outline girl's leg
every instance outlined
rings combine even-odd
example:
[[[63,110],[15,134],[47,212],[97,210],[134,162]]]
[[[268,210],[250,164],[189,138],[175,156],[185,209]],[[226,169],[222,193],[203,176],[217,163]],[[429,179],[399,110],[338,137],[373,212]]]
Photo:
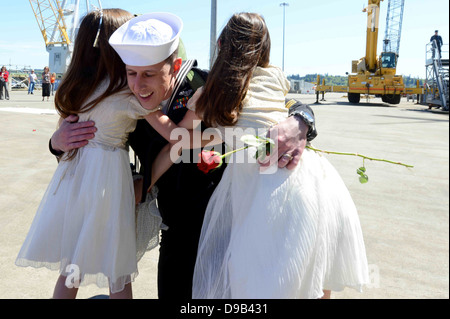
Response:
[[[127,284],[126,284],[123,290],[119,292],[115,293],[111,293],[110,291],[109,299],[133,299],[132,292],[132,287],[131,283]]]
[[[331,290],[323,290],[324,294],[321,299],[331,299]]]
[[[53,299],[75,299],[78,291],[78,288],[68,288],[65,284],[66,280],[66,276],[60,275],[55,286],[54,292],[53,295]]]

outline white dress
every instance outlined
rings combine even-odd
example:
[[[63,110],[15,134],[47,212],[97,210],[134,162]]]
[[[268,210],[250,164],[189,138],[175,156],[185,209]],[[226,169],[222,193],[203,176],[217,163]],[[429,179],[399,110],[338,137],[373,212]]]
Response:
[[[338,291],[347,286],[360,290],[364,284],[369,282],[367,261],[361,228],[356,208],[350,195],[340,176],[331,164],[321,155],[306,149],[296,170],[278,169],[275,165],[270,173],[260,173],[260,165],[252,158],[256,151],[251,148],[243,152],[235,153],[226,167],[221,181],[210,199],[206,212],[200,239],[193,283],[193,298],[283,299],[296,298],[320,298],[324,289]],[[254,73],[238,123],[231,134],[225,128],[220,128],[227,146],[234,149],[240,146],[233,143],[240,135],[268,127],[286,118],[285,98],[289,85],[281,70],[275,67],[258,68]]]
[[[21,266],[46,267],[64,274],[73,285],[95,283],[100,287],[109,287],[112,293],[120,291],[137,276],[135,201],[128,149],[126,145],[128,134],[135,129],[137,119],[148,113],[131,94],[129,90],[123,91],[107,98],[91,110],[80,114],[80,121],[93,120],[98,130],[88,145],[80,149],[72,161],[61,160],[39,206],[28,234],[16,260],[16,265]],[[106,88],[102,85],[93,96],[97,96]]]

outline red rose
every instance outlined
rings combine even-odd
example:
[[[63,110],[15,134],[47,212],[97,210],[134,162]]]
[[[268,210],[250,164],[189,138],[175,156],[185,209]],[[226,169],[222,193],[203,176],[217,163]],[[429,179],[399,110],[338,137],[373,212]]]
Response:
[[[206,174],[210,171],[219,167],[222,165],[222,157],[220,153],[212,151],[207,151],[203,150],[199,155],[199,160],[197,165],[200,170]]]

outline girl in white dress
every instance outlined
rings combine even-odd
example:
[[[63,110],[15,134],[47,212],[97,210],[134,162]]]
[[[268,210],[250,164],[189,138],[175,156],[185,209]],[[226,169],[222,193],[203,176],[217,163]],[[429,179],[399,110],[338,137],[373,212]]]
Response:
[[[368,281],[368,269],[363,238],[356,209],[351,197],[339,174],[324,157],[310,150],[305,150],[295,170],[278,169],[271,174],[261,174],[258,163],[247,160],[255,154],[255,149],[246,149],[244,157],[237,155],[231,159],[210,201],[206,212],[198,250],[193,286],[193,298],[319,298],[333,290],[341,290],[347,286],[359,289]],[[219,52],[217,60],[210,73],[203,93],[196,103],[196,111],[209,126],[217,126],[223,133],[225,143],[233,148],[239,147],[226,132],[226,127],[233,127],[236,141],[245,129],[266,129],[287,117],[285,97],[289,90],[289,83],[280,69],[269,66],[270,38],[263,18],[256,14],[242,13],[232,17],[219,38]]]
[[[107,9],[87,14],[80,25],[70,66],[56,94],[55,103],[62,120],[72,114],[78,115],[81,121],[94,120],[98,131],[87,146],[63,155],[42,200],[28,234],[16,260],[18,266],[46,267],[61,272],[54,291],[53,298],[75,298],[79,285],[95,283],[100,287],[110,287],[110,298],[132,298],[131,283],[138,274],[136,250],[135,200],[128,149],[126,145],[128,134],[135,129],[137,119],[150,113],[140,105],[127,87],[125,67],[120,58],[108,43],[109,36],[125,22],[134,17],[131,13],[118,9]]]
[[[367,261],[362,233],[356,208],[350,195],[339,174],[324,157],[310,150],[305,150],[295,170],[277,169],[261,173],[259,164],[253,158],[257,150],[249,148],[231,155],[221,181],[211,198],[206,211],[198,251],[193,284],[193,298],[314,298],[329,297],[331,290],[342,290],[346,286],[361,290],[362,286],[369,281]],[[233,15],[218,40],[219,52],[203,90],[199,90],[188,103],[190,110],[179,126],[191,129],[195,127],[192,120],[201,118],[209,127],[216,127],[230,150],[239,148],[240,137],[251,132],[256,135],[286,118],[288,114],[285,104],[285,96],[289,90],[289,83],[280,69],[269,65],[270,39],[264,19],[257,14],[244,13]],[[169,149],[165,149],[155,161],[154,172],[165,168],[162,163],[168,163]]]

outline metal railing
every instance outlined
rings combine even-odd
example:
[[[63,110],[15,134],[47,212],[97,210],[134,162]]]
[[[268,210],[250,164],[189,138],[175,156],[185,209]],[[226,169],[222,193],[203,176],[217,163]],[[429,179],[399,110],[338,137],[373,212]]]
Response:
[[[435,40],[426,45],[426,98],[426,103],[440,107],[444,110],[448,110],[449,98],[449,55],[448,44],[444,44],[439,48]]]

